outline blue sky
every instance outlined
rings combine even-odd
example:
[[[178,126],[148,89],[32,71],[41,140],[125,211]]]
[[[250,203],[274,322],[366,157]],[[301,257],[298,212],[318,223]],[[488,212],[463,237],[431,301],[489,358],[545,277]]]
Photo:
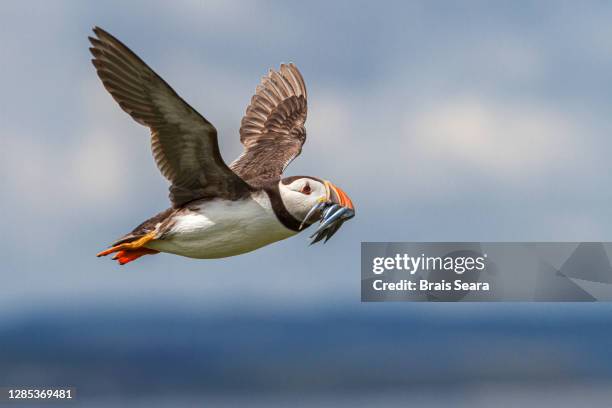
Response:
[[[56,305],[141,302],[203,304],[210,308],[242,305],[247,307],[308,308],[339,304],[355,306],[359,301],[359,250],[361,241],[592,241],[612,239],[610,160],[612,124],[612,5],[602,2],[376,2],[105,2],[40,2],[5,2],[0,7],[0,109],[2,120],[0,163],[4,228],[0,240],[3,256],[0,308],[4,314]],[[243,256],[220,260],[200,261],[166,255],[147,257],[123,268],[94,254],[152,214],[168,207],[166,181],[159,175],[149,152],[148,132],[122,112],[101,85],[89,61],[87,37],[95,24],[107,29],[133,49],[218,129],[222,153],[228,163],[240,153],[238,130],[241,116],[262,74],[283,62],[295,62],[305,77],[309,93],[308,140],[302,154],[287,170],[287,175],[307,174],[329,178],[347,191],[357,206],[357,215],[327,245],[310,247],[304,234]]]

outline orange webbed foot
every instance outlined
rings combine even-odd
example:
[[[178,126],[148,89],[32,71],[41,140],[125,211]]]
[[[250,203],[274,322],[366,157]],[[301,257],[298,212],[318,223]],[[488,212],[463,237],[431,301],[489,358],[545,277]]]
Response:
[[[144,245],[155,239],[155,233],[151,232],[134,241],[120,244],[107,249],[97,254],[97,257],[105,256],[114,253],[113,260],[117,260],[120,265],[123,265],[137,259],[143,255],[154,254],[158,253],[159,251],[144,247]]]

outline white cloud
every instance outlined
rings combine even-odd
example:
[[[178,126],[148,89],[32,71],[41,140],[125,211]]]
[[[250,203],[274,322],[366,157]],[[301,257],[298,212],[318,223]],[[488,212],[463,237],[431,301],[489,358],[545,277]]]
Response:
[[[90,203],[94,202],[100,205],[106,202],[116,201],[125,189],[124,179],[120,170],[114,163],[118,161],[121,162],[125,160],[125,152],[117,146],[114,139],[108,136],[108,132],[100,130],[94,130],[83,137],[82,143],[73,147],[71,154],[71,164],[70,174],[74,175],[72,190],[83,203]]]
[[[3,180],[8,190],[15,192],[21,202],[26,201],[36,202],[41,196],[49,192],[50,184],[48,179],[49,175],[57,171],[57,164],[53,159],[56,151],[43,145],[33,137],[27,134],[13,130],[6,133],[7,137],[3,144],[1,166],[0,171],[6,176]]]
[[[88,92],[88,97],[82,100],[85,101],[83,122],[75,122],[76,128],[71,130],[77,137],[68,133],[47,138],[35,136],[22,125],[6,130],[6,140],[2,152],[3,157],[0,163],[0,171],[11,176],[4,179],[9,195],[19,197],[20,207],[34,210],[38,213],[64,214],[77,207],[94,203],[108,203],[117,200],[124,191],[129,180],[121,175],[128,159],[125,152],[136,142],[147,143],[146,130],[143,129],[143,140],[129,140],[138,138],[124,137],[122,133],[128,132],[135,133],[134,129],[129,129],[129,125],[121,125],[119,119],[129,122],[129,118],[119,118],[121,114],[116,111],[111,113],[113,101],[108,97],[102,104],[102,93]]]
[[[112,201],[116,199],[125,188],[119,173],[119,169],[112,164],[122,152],[101,132],[84,135],[82,144],[71,144],[56,148],[29,137],[25,134],[13,133],[9,138],[4,149],[5,156],[0,170],[4,174],[11,174],[5,180],[10,195],[19,198],[20,207],[34,209],[38,213],[60,214],[70,210],[75,206]]]
[[[309,136],[308,143],[315,149],[322,152],[329,151],[333,151],[337,152],[343,150],[343,146],[347,143],[351,141],[352,127],[355,122],[355,118],[348,105],[347,101],[340,98],[338,93],[333,93],[327,92],[312,98],[311,97],[307,122],[307,127]]]
[[[414,112],[407,117],[404,127],[405,141],[404,149],[414,153],[413,158],[426,163],[438,163],[448,170],[449,167],[480,173],[485,177],[491,177],[503,182],[521,182],[558,171],[574,160],[576,153],[588,154],[586,144],[577,145],[575,136],[586,134],[576,124],[559,113],[545,110],[535,105],[513,105],[471,98],[452,101],[420,111]]]

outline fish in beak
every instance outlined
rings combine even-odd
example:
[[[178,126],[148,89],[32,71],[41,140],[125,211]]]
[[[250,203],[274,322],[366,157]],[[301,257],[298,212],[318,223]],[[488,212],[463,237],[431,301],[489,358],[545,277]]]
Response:
[[[316,230],[309,238],[314,238],[309,245],[319,242],[323,238],[325,243],[335,234],[344,222],[354,217],[355,211],[352,201],[344,191],[327,180],[323,180],[326,190],[326,196],[308,212],[301,225],[300,230],[315,214],[319,216],[320,224]]]

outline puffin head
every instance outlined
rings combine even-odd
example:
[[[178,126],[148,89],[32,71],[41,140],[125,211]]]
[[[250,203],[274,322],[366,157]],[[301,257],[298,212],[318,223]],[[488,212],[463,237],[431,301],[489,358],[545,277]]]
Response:
[[[320,225],[312,236],[313,240],[311,244],[316,243],[325,237],[325,242],[337,231],[344,222],[355,215],[355,209],[351,200],[343,190],[326,180],[308,176],[292,176],[280,180],[279,185],[280,196],[288,212],[295,218],[301,222],[300,229],[306,228],[319,219]]]

